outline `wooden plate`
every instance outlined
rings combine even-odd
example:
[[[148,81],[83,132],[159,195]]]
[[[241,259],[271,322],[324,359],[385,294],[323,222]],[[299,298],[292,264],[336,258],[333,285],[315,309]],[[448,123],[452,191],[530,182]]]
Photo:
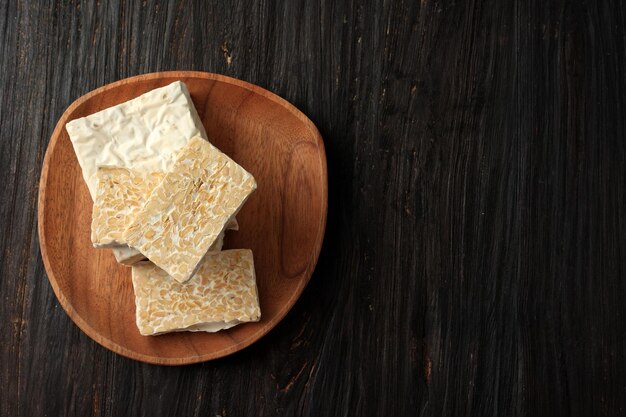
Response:
[[[76,100],[61,117],[52,135],[44,160],[40,182],[38,213],[39,238],[44,264],[52,287],[60,303],[70,317],[86,334],[105,347],[124,356],[149,363],[171,365],[189,364],[221,357],[245,348],[263,336],[283,318],[297,300],[310,278],[321,248],[327,214],[327,178],[325,152],[321,136],[312,122],[291,104],[258,86],[216,74],[183,71],[148,74],[126,79],[104,86]],[[238,215],[240,231],[227,233],[226,248],[251,248],[254,254],[262,316],[261,322],[245,324],[217,333],[176,333],[153,337],[140,336],[135,324],[135,310],[130,268],[117,264],[110,250],[93,249],[90,239],[92,202],[65,127],[67,122],[128,100],[148,91],[177,80],[186,83],[211,141],[255,176],[259,186]]]

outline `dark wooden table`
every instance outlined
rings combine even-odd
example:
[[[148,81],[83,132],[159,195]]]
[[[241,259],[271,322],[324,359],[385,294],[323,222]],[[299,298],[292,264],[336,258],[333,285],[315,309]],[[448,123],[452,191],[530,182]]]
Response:
[[[4,416],[123,416],[244,416],[249,415],[388,416],[557,416],[626,415],[626,10],[622,1],[381,1],[377,2],[251,1],[199,3],[136,1],[0,1],[0,414]],[[93,88],[135,74],[176,69],[191,69],[226,74],[263,86],[294,103],[316,123],[325,140],[329,166],[329,216],[325,242],[317,269],[301,299],[281,324],[256,344],[230,357],[194,366],[160,367],[134,362],[107,351],[87,337],[68,319],[52,292],[41,261],[36,224],[38,182],[44,152],[57,119],[72,101]]]

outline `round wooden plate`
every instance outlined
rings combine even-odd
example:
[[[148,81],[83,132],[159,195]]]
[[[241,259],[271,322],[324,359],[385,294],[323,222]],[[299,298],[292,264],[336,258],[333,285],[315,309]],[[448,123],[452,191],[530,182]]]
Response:
[[[325,153],[321,136],[312,122],[291,104],[262,88],[242,81],[210,73],[178,71],[142,75],[118,81],[93,91],[75,101],[61,117],[52,135],[44,160],[40,182],[38,213],[38,224],[41,252],[50,283],[60,303],[70,317],[86,334],[105,347],[126,357],[155,364],[176,365],[195,363],[225,356],[248,346],[263,336],[283,318],[299,297],[311,276],[321,248],[327,213],[327,177]],[[93,249],[90,239],[92,202],[65,127],[67,122],[128,100],[148,91],[178,80],[185,82],[207,131],[210,141],[252,173],[259,185],[238,215],[240,231],[227,233],[226,248],[248,248],[253,249],[262,316],[261,322],[244,324],[216,333],[175,333],[152,337],[140,336],[135,324],[135,309],[130,268],[117,264],[110,250]]]

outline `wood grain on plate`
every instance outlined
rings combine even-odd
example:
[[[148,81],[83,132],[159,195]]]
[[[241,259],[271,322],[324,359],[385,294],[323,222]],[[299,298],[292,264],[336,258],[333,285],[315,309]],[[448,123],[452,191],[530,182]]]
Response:
[[[38,215],[41,251],[50,282],[61,304],[72,319],[85,333],[102,345],[124,356],[151,363],[173,365],[194,363],[224,356],[244,348],[260,338],[279,322],[294,304],[309,280],[319,255],[325,226],[327,206],[327,174],[323,142],[313,123],[292,105],[272,93],[251,84],[216,74],[183,71],[148,74],[119,81],[93,91],[74,102],[61,117],[52,135],[43,165],[40,183]],[[251,248],[254,253],[262,316],[261,322],[239,325],[232,329],[216,333],[177,333],[153,337],[140,336],[135,324],[134,299],[129,268],[117,264],[110,250],[94,249],[90,242],[91,199],[65,128],[67,122],[128,100],[152,89],[171,83],[178,79],[186,83],[211,141],[255,176],[259,186],[238,215],[240,231],[227,233],[226,248]]]

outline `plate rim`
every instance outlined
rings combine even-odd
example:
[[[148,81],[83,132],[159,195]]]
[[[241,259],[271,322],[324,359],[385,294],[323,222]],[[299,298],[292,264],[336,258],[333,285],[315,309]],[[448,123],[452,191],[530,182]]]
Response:
[[[37,214],[39,245],[45,271],[54,293],[62,307],[71,320],[89,337],[105,348],[127,358],[151,364],[172,366],[199,363],[227,356],[248,347],[263,337],[281,321],[294,306],[309,282],[319,259],[327,222],[328,202],[328,184],[327,163],[324,143],[321,134],[313,122],[301,111],[286,100],[264,88],[248,82],[220,74],[197,71],[164,71],[142,74],[122,79],[97,88],[79,97],[69,105],[60,117],[50,137],[42,164],[38,192],[38,210]],[[192,356],[170,358],[148,355],[129,349],[107,338],[90,326],[74,308],[60,289],[56,276],[52,269],[48,255],[45,233],[45,206],[46,186],[51,156],[58,142],[62,132],[71,114],[84,102],[108,90],[139,81],[153,80],[162,78],[173,78],[184,79],[195,78],[228,83],[241,87],[271,100],[285,108],[304,123],[316,141],[321,169],[322,190],[321,195],[323,208],[313,252],[313,262],[308,265],[303,278],[293,294],[270,321],[249,337],[229,347],[209,353]]]

